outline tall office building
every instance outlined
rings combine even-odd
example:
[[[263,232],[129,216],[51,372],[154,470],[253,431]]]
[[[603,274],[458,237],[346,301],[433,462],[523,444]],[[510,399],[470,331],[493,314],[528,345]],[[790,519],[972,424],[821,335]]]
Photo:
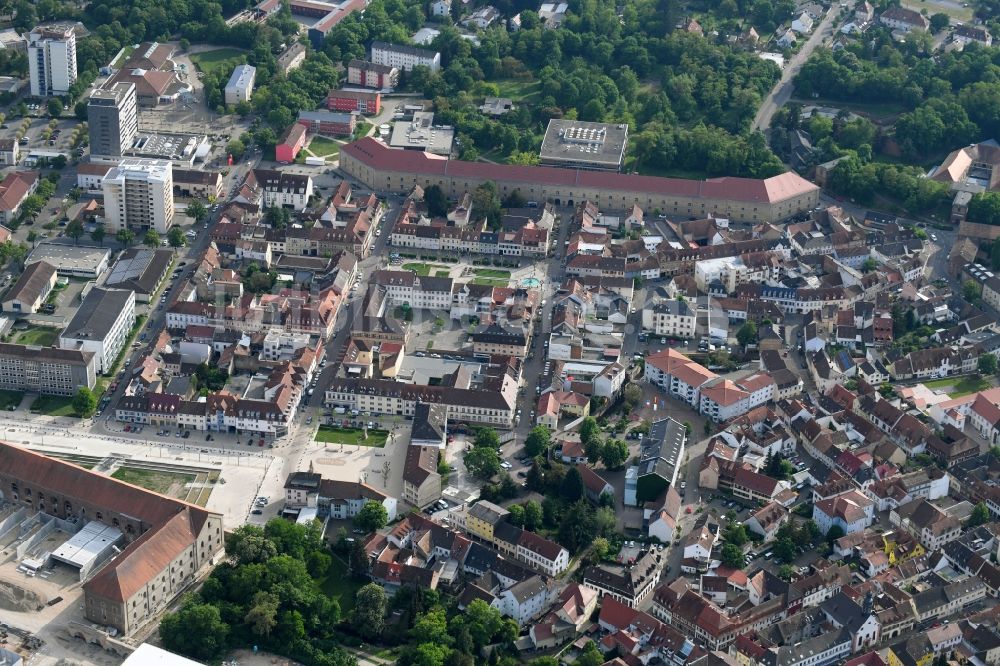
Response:
[[[129,228],[138,236],[151,229],[163,234],[167,232],[172,224],[174,214],[173,197],[172,168],[170,160],[157,160],[130,158],[121,161],[118,166],[110,170],[102,182],[106,220],[109,231],[114,233],[123,228]]]
[[[101,89],[94,91],[88,103],[89,143],[92,157],[121,157],[123,151],[131,147],[135,140],[138,132],[138,122],[135,85],[129,82],[119,82],[109,89]]]
[[[30,88],[32,96],[57,96],[67,94],[77,78],[76,38],[72,26],[50,26],[36,28],[29,33],[28,48],[28,59],[30,79]]]

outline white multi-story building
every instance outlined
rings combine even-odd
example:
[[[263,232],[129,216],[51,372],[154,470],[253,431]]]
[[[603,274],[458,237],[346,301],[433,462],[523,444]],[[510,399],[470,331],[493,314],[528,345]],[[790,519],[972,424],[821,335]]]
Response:
[[[60,335],[59,346],[63,349],[71,349],[94,353],[95,372],[103,373],[112,368],[117,358],[123,351],[135,322],[135,292],[128,290],[95,288],[90,291],[71,321]]]
[[[874,503],[866,496],[857,490],[852,490],[845,493],[816,502],[813,507],[813,518],[822,533],[827,533],[831,527],[836,525],[842,528],[845,534],[861,531],[870,526],[874,519]]]
[[[650,308],[643,309],[642,316],[642,324],[643,330],[651,332],[657,336],[668,336],[685,339],[694,339],[696,331],[697,312],[687,301],[671,300],[666,300]]]
[[[313,182],[311,176],[267,169],[256,169],[253,174],[257,184],[261,189],[263,194],[262,202],[264,207],[272,207],[287,208],[301,211],[307,207],[313,194]]]
[[[243,64],[235,68],[224,90],[225,103],[228,105],[234,105],[240,102],[250,102],[255,81],[256,71],[254,66]]]
[[[107,228],[113,233],[125,227],[137,233],[152,230],[165,235],[173,223],[174,211],[172,169],[170,160],[155,160],[136,158],[130,158],[120,162],[118,166],[110,170],[102,182]]]
[[[375,40],[371,47],[371,60],[374,64],[398,68],[408,72],[417,66],[427,66],[433,73],[441,69],[441,57],[439,52],[404,45],[392,44]]]
[[[548,607],[551,601],[552,589],[543,577],[537,575],[517,583],[499,594],[499,609],[502,614],[512,618],[521,626],[526,624],[532,619],[540,616]]]
[[[37,27],[30,32],[28,43],[28,59],[31,95],[36,96],[56,96],[68,94],[70,88],[77,79],[76,37],[72,27],[68,26]]]

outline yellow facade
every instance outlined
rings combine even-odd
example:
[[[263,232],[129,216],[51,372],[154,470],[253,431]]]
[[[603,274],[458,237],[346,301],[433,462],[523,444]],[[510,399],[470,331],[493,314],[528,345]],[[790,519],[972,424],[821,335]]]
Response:
[[[491,543],[494,543],[493,525],[485,521],[479,519],[469,514],[466,521],[467,530],[474,535]]]

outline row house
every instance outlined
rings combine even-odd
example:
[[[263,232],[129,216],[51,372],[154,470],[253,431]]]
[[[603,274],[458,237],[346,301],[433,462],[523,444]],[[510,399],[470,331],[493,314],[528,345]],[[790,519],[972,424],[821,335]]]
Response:
[[[221,327],[237,330],[246,333],[266,332],[275,328],[292,333],[306,333],[328,339],[332,333],[341,301],[331,288],[315,294],[285,288],[276,294],[246,295],[227,306],[193,301],[175,301],[168,306],[166,316],[166,327],[173,330],[184,330],[190,325]]]

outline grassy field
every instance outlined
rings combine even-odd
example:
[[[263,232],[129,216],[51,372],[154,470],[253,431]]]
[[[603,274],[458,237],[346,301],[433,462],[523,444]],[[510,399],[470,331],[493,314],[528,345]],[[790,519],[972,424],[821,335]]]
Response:
[[[314,136],[308,145],[308,149],[314,156],[321,157],[335,156],[339,154],[341,144],[329,138],[321,136]]]
[[[446,270],[437,270],[434,274],[435,277],[447,277],[450,275],[450,271]]]
[[[334,556],[329,574],[319,582],[321,590],[330,598],[337,601],[343,614],[353,610],[356,592],[363,586],[363,582],[356,581],[349,577],[346,564],[338,557]]]
[[[511,275],[510,271],[505,270],[491,269],[478,268],[473,270],[474,274],[478,277],[486,278],[509,279]]]
[[[359,428],[343,428],[321,425],[315,437],[316,441],[327,443],[345,444],[384,448],[388,437],[388,431],[382,430],[368,430],[368,438],[363,440],[363,431]]]
[[[371,130],[374,124],[366,122],[359,122],[356,126],[354,135],[359,138],[367,135]]]
[[[991,388],[992,384],[986,379],[977,375],[954,378],[946,378],[924,382],[925,386],[931,389],[945,389],[950,397],[955,398],[985,390]]]
[[[73,397],[67,396],[40,395],[35,399],[30,408],[30,412],[43,414],[51,416],[58,416],[75,417],[76,415],[72,406]]]
[[[963,6],[960,0],[902,0],[901,6],[920,12],[926,10],[928,16],[938,13],[945,13],[950,17],[959,21],[967,22],[971,22],[973,18],[973,9],[968,2]]]
[[[58,329],[43,327],[31,328],[21,333],[16,340],[17,344],[46,346],[51,346],[57,341],[59,333]]]
[[[112,478],[144,488],[151,491],[176,497],[186,497],[188,493],[184,486],[196,478],[193,474],[141,469],[126,467],[121,467],[112,474]]]
[[[472,280],[472,284],[496,287],[506,287],[509,285],[509,281],[505,279],[498,279],[477,277]]]
[[[218,70],[222,70],[228,75],[236,65],[244,63],[246,59],[246,51],[239,49],[227,47],[189,55],[190,59],[199,70],[207,74]]]
[[[448,267],[444,266],[417,262],[412,262],[401,265],[402,270],[412,271],[422,277],[430,275],[432,271],[448,271]]]
[[[498,88],[499,96],[504,97],[511,98],[515,105],[519,103],[530,102],[540,96],[541,91],[540,82],[533,80],[526,81],[514,80],[503,80],[494,82]]]
[[[17,408],[23,398],[23,393],[16,391],[0,390],[0,410],[11,411]]]

